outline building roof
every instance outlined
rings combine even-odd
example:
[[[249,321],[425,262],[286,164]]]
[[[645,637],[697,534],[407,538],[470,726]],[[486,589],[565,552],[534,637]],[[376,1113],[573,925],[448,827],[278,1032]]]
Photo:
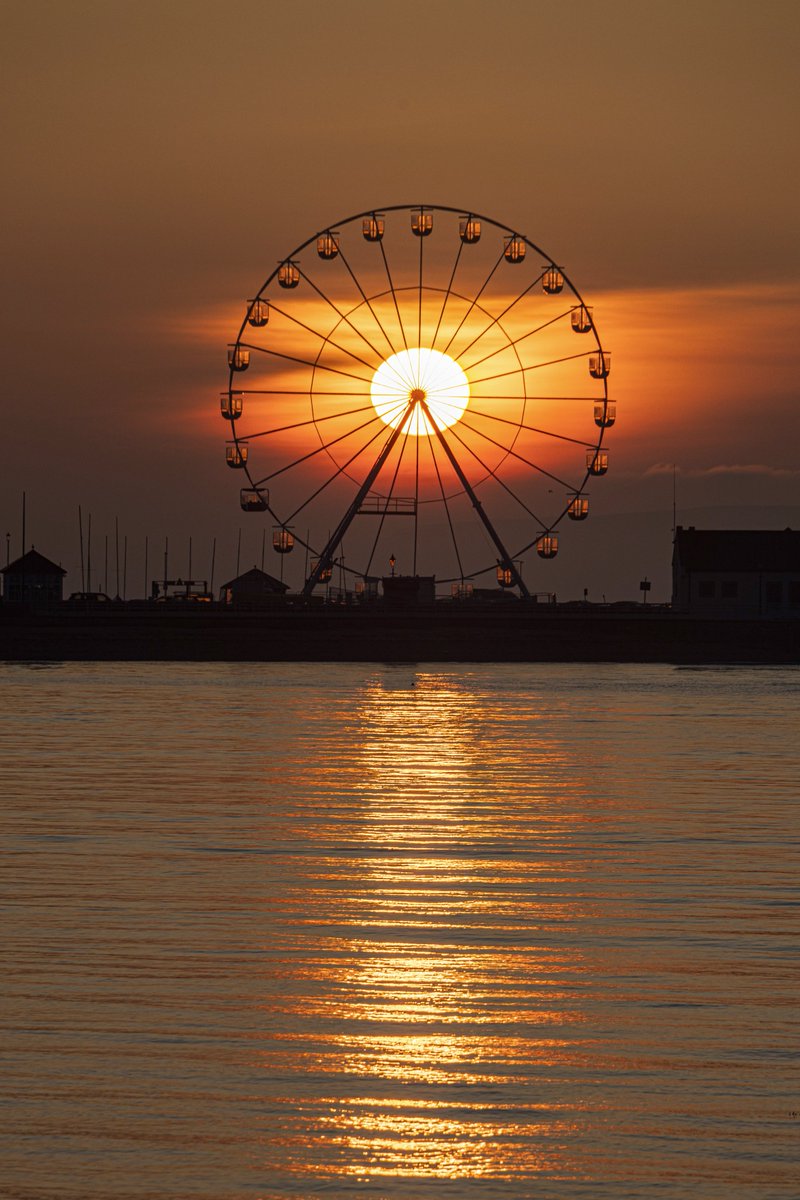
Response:
[[[286,592],[289,586],[256,567],[253,568],[222,585],[223,589],[234,589],[238,586],[259,584],[266,590]]]
[[[800,530],[700,530],[678,526],[675,535],[675,560],[682,569],[692,571],[728,572],[800,572]]]
[[[28,574],[33,575],[59,575],[64,576],[68,573],[59,565],[48,559],[32,548],[19,558],[0,570],[1,574],[18,575]]]

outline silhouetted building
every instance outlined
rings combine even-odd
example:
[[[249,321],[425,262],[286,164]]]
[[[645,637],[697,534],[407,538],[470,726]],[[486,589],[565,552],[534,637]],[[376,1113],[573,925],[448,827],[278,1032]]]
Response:
[[[701,530],[677,526],[673,550],[673,607],[678,611],[711,616],[763,617],[800,617],[800,532],[791,530]]]
[[[287,585],[254,566],[252,569],[232,580],[222,585],[220,592],[220,599],[226,603],[254,602],[283,595],[289,590]]]
[[[67,571],[51,561],[32,548],[32,549],[2,569],[3,581],[3,599],[9,602],[45,604],[62,602],[63,594],[63,581]]]
[[[395,575],[382,577],[382,584],[384,599],[389,604],[401,606],[410,606],[431,604],[435,603],[435,576],[408,576]]]

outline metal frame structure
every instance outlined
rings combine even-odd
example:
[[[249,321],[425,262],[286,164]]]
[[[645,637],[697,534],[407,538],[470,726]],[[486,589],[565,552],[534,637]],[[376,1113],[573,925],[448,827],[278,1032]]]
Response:
[[[443,507],[459,573],[440,582],[462,584],[495,569],[528,596],[519,566],[523,554],[535,547],[542,558],[553,558],[559,546],[555,528],[563,517],[581,520],[587,515],[586,487],[590,479],[607,471],[604,431],[614,422],[616,408],[608,393],[610,354],[601,344],[592,311],[562,268],[530,239],[503,223],[468,210],[436,205],[396,205],[364,211],[332,223],[305,240],[281,260],[250,301],[228,355],[228,388],[221,398],[221,412],[230,424],[227,465],[243,469],[248,481],[249,511],[264,511],[278,528],[294,528],[302,514],[333,481],[352,480],[357,490],[325,541],[293,535],[314,561],[302,589],[306,596],[336,568],[367,580],[385,520],[392,515],[413,516],[413,568],[416,575],[420,506],[435,502]],[[379,416],[371,397],[371,375],[394,354],[419,348],[449,354],[464,370],[470,382],[470,401],[460,419],[444,427],[413,378],[391,425]],[[477,492],[489,483],[498,487],[532,520],[536,534],[510,548]],[[529,423],[528,412],[537,402],[584,403],[593,412],[591,437],[576,437]],[[525,434],[580,446],[581,471],[569,481],[519,452],[518,441]],[[465,495],[496,557],[493,562],[464,566],[456,535],[451,503]],[[529,390],[533,373],[585,358],[591,383],[581,395],[540,394]],[[336,470],[288,513],[277,512],[280,477],[329,459]],[[242,401],[249,396],[263,404],[308,402],[308,416],[241,433]],[[532,477],[565,488],[567,502],[548,518],[531,508],[516,481],[513,487],[504,476],[521,467]],[[294,458],[272,458],[269,471],[259,477],[249,450],[253,442],[314,434],[317,442]],[[360,512],[381,518],[370,556],[358,566],[343,565],[342,542]],[[499,234],[482,283],[456,287],[465,247]],[[591,336],[571,354],[528,361],[532,339],[562,331]],[[441,218],[452,224],[457,217],[459,235],[450,255],[426,262],[425,252]],[[414,498],[399,499],[394,490],[410,441],[416,463]],[[548,297],[568,292],[568,307],[529,318],[535,289]],[[351,260],[352,239],[365,240],[373,257],[369,277]],[[438,495],[424,499],[420,493],[421,452],[438,484]],[[268,387],[244,388],[244,372],[257,362],[266,365]],[[499,313],[490,285],[502,276],[510,298]],[[266,292],[275,284],[292,300],[304,295],[306,303],[292,309]],[[293,336],[273,339],[270,320],[276,314]],[[518,405],[515,417],[504,416],[492,405],[510,401]],[[413,420],[426,419],[428,434],[409,437]],[[492,374],[489,360],[502,353],[509,368]],[[385,469],[393,477],[380,495],[372,493]],[[506,326],[512,318],[523,320],[521,335],[512,337]],[[340,266],[335,288],[325,276],[337,259]],[[308,266],[302,254],[315,246],[317,259]],[[511,277],[518,277],[523,266],[522,286],[510,287]],[[287,374],[298,387],[281,387]],[[448,481],[442,476],[445,462],[453,475]],[[399,215],[410,217],[403,231]],[[484,389],[473,405],[474,389]]]

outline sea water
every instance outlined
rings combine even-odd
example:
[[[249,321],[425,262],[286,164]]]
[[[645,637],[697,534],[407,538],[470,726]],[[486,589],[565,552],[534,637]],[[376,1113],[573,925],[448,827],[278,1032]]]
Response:
[[[0,1195],[13,1200],[226,1200],[300,1197],[475,1198],[781,1198],[800,1196],[797,1048],[797,836],[800,670],[766,668],[679,669],[666,666],[196,664],[2,665],[3,1036]]]

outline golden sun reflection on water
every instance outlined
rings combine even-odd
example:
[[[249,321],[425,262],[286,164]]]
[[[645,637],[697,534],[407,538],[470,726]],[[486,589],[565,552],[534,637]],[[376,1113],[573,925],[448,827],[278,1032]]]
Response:
[[[581,964],[578,950],[539,944],[538,928],[580,919],[580,903],[563,888],[563,860],[556,872],[550,857],[566,821],[574,829],[577,817],[558,810],[558,794],[566,791],[565,755],[549,734],[522,761],[513,736],[513,719],[500,729],[474,694],[448,677],[402,673],[391,688],[378,680],[366,689],[353,730],[352,794],[357,800],[355,858],[312,873],[309,895],[319,902],[292,923],[319,929],[326,947],[300,998],[304,1033],[283,1034],[286,1064],[300,1055],[304,1072],[339,1084],[338,1094],[310,1098],[302,1119],[311,1122],[323,1162],[307,1164],[308,1173],[327,1172],[333,1154],[338,1171],[364,1179],[392,1176],[414,1179],[533,1177],[540,1169],[557,1170],[559,1140],[576,1119],[531,1092],[531,1071],[558,1075],[563,1054],[580,1046],[583,1017],[577,992],[564,981]],[[504,763],[508,781],[508,804],[497,805],[496,771]],[[308,1028],[323,1028],[322,1046],[310,1044]],[[516,1098],[497,1105],[497,1088]],[[374,1098],[363,1092],[368,1082],[375,1088]],[[526,711],[528,730],[537,713]],[[294,999],[282,1011],[292,1017]]]

